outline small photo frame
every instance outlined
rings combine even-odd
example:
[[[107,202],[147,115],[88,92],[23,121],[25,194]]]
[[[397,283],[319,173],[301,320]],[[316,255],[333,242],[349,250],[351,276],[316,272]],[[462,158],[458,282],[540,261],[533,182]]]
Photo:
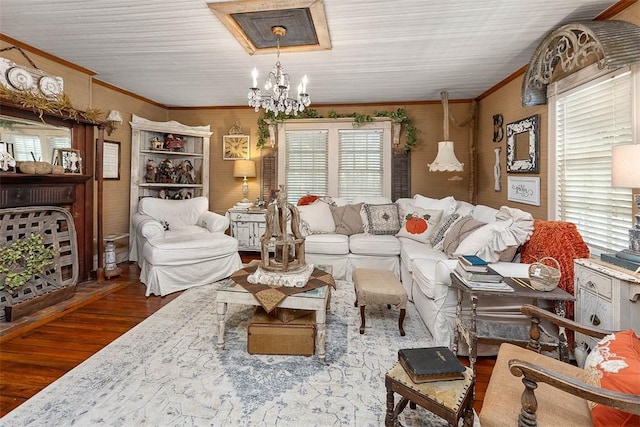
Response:
[[[0,141],[0,172],[16,172],[16,163],[14,155],[13,143],[5,142]]]
[[[69,174],[82,174],[82,159],[80,150],[74,149],[65,149],[57,149],[54,153],[54,165],[59,165],[63,166],[64,173]]]
[[[241,135],[223,135],[223,160],[234,160],[243,159],[247,160],[250,159],[250,135]]]

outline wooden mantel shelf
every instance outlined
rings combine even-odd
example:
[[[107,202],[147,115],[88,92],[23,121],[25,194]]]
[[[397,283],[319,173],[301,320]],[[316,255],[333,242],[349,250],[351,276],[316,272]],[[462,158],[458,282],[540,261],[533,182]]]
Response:
[[[54,183],[58,184],[65,183],[78,183],[85,182],[93,177],[89,175],[75,174],[34,174],[12,173],[0,173],[0,184],[15,184],[28,183],[32,185],[34,184],[47,183]]]

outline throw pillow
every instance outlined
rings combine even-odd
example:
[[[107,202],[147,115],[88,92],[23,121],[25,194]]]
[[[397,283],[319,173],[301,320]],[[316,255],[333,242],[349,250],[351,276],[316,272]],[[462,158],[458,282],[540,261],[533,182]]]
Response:
[[[430,237],[435,227],[439,222],[442,216],[442,210],[427,210],[410,205],[405,205],[402,210],[403,211],[402,222],[402,227],[396,236],[408,238],[423,243],[430,242]]]
[[[320,196],[314,195],[307,195],[300,197],[300,198],[297,203],[297,206],[304,206],[309,205],[313,203],[317,200],[318,200]]]
[[[348,235],[356,234],[364,232],[362,219],[360,213],[363,203],[351,204],[343,206],[332,206],[330,207],[335,225],[335,232],[339,234]]]
[[[454,253],[461,241],[478,228],[482,227],[485,223],[476,220],[470,216],[464,216],[451,226],[449,231],[445,236],[443,242],[443,250],[448,257],[452,258]]]
[[[594,348],[585,361],[585,382],[593,386],[633,395],[640,395],[640,340],[633,330],[629,329],[604,337]],[[593,422],[594,426],[635,426],[640,425],[640,416],[621,411],[614,408],[593,402],[589,402]]]
[[[397,205],[393,203],[387,204],[378,204],[374,205],[365,203],[361,210],[361,214],[363,221],[363,226],[365,233],[375,235],[396,235],[399,231],[401,227],[399,210]]]
[[[335,230],[335,224],[328,204],[321,201],[317,201],[312,204],[303,206],[298,206],[297,208],[300,214],[300,218],[302,223],[300,228],[303,235],[307,233],[315,234],[326,233],[333,233]],[[308,224],[308,231],[305,230]],[[307,225],[304,224],[305,221]]]
[[[440,199],[435,199],[416,194],[414,197],[414,205],[425,209],[442,210],[444,215],[446,216],[454,213],[457,207],[457,203],[454,197],[450,196]]]
[[[444,239],[445,235],[452,225],[461,217],[459,213],[454,213],[454,214],[446,216],[436,225],[431,236],[431,243],[434,247]]]

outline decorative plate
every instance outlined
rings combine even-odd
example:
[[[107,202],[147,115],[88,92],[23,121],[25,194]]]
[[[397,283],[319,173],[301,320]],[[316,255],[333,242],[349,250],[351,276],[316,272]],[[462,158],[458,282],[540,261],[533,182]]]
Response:
[[[59,95],[63,91],[59,83],[55,78],[47,76],[41,77],[38,83],[40,90],[42,94],[48,97]]]
[[[15,88],[19,90],[26,90],[30,89],[33,85],[33,79],[30,73],[23,69],[17,67],[13,67],[7,71],[7,79],[10,84]]]

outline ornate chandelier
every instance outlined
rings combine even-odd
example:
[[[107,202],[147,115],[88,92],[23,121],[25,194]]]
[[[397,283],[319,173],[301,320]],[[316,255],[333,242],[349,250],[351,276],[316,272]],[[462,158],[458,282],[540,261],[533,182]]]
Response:
[[[296,115],[310,105],[311,101],[307,91],[307,86],[308,80],[306,75],[303,77],[302,82],[298,86],[298,94],[297,99],[290,98],[289,93],[290,85],[289,76],[284,70],[279,60],[280,52],[280,38],[286,35],[287,29],[282,26],[274,26],[271,29],[277,40],[277,61],[269,75],[265,83],[265,92],[272,91],[263,95],[258,87],[257,82],[258,72],[255,67],[252,73],[253,83],[248,93],[248,104],[258,112],[261,106],[266,111],[272,111],[276,116],[282,112]]]

